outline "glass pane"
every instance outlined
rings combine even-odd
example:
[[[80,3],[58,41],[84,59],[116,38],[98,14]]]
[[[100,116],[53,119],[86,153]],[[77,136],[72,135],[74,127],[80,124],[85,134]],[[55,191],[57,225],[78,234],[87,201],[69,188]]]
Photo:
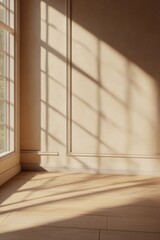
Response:
[[[4,126],[0,126],[0,152],[4,151],[5,147],[5,135]]]
[[[6,43],[5,45],[6,35],[6,31],[4,29],[0,28],[0,51],[4,51],[5,49],[5,47]]]
[[[5,54],[4,53],[0,53],[0,76],[6,76],[6,63],[7,59]]]
[[[6,80],[2,78],[0,78],[0,100],[5,100],[6,98]]]
[[[12,28],[14,28],[14,0],[10,0],[9,3],[9,26]]]
[[[0,152],[3,152],[7,150],[6,147],[6,140],[7,142],[6,135],[6,127],[4,126],[0,126]]]
[[[6,126],[2,125],[1,127],[0,125],[0,152],[3,152],[7,150],[6,145],[7,147],[6,143],[7,139],[6,138]]]
[[[8,34],[10,35],[10,47],[9,45],[10,51],[10,56],[14,57],[14,36],[12,34]]]
[[[2,101],[0,103],[0,125],[2,125],[6,124],[6,102]]]
[[[0,4],[0,21],[4,23],[6,23],[7,17],[7,13],[6,9],[2,6]]]
[[[14,0],[10,0],[10,9],[13,13],[14,11]]]

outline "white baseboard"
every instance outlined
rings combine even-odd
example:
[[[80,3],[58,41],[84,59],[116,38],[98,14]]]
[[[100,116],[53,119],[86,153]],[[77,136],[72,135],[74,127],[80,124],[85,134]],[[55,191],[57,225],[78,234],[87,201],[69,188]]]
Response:
[[[105,174],[114,175],[112,174],[121,175],[132,175],[149,176],[160,176],[160,171],[144,171],[140,170],[138,171],[124,170],[106,169],[99,169],[101,170],[94,169],[74,168],[56,167],[48,166],[43,164],[29,163],[21,163],[22,169],[22,171],[44,171],[48,172],[63,171],[73,172],[82,173]]]

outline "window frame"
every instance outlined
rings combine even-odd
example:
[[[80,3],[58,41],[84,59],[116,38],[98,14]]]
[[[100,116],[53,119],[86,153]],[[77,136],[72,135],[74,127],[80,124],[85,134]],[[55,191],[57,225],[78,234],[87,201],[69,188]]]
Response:
[[[14,115],[14,128],[13,149],[10,149],[0,153],[0,161],[2,161],[17,154],[19,151],[19,127],[18,129],[19,121],[19,3],[18,5],[19,0],[14,0],[14,24],[13,28],[12,28],[6,24],[1,21],[0,22],[0,27],[1,27],[9,33],[13,35],[14,39],[14,90],[14,109],[13,113]],[[7,7],[4,3],[0,2],[0,6],[5,7],[3,8],[7,9]]]

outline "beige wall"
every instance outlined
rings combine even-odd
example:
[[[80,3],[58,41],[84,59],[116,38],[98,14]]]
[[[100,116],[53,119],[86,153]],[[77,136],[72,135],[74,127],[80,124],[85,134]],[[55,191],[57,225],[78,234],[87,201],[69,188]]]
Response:
[[[160,70],[159,66],[160,58],[159,49],[160,35],[158,31],[160,20],[158,9],[160,2],[148,0],[132,1],[122,0],[118,1],[102,0],[98,1],[90,0],[83,1],[77,0],[72,0],[70,5],[72,21],[72,31],[66,30],[67,17],[66,19],[67,5],[66,0],[27,0],[21,0],[21,151],[21,161],[24,169],[35,169],[39,168],[51,170],[57,168],[65,168],[94,171],[149,173],[154,174],[160,172],[159,155],[159,82]],[[66,50],[68,50],[68,56],[71,68],[66,68]],[[67,38],[72,32],[71,41],[66,45]],[[67,113],[69,120],[67,124]]]

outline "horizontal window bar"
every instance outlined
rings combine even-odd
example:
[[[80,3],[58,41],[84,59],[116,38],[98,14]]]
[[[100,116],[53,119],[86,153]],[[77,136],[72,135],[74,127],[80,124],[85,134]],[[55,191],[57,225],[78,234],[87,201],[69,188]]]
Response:
[[[0,50],[0,54],[2,54],[9,57],[14,60],[14,58],[11,54],[6,51],[4,51]]]
[[[15,34],[15,33],[14,29],[13,29],[1,21],[0,22],[0,27],[5,29],[7,31],[13,35]]]

